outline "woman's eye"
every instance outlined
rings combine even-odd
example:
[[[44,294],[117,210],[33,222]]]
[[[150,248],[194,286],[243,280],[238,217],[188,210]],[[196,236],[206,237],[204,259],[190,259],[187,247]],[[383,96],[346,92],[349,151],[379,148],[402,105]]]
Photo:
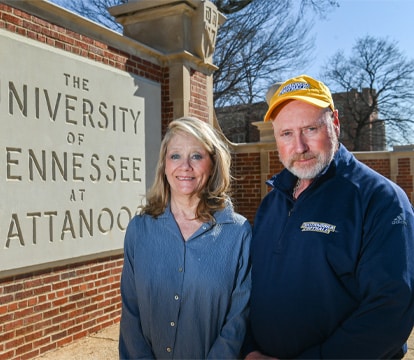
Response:
[[[178,154],[171,154],[170,157],[172,160],[176,160],[180,158],[180,155]]]
[[[192,159],[197,160],[199,160],[203,158],[201,154],[193,154],[192,157]]]

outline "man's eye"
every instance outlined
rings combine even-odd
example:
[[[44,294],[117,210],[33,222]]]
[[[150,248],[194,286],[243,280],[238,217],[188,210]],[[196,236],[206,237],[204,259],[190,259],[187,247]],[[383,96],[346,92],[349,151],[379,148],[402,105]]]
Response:
[[[314,126],[315,127],[311,127],[305,128],[302,130],[305,135],[310,135],[316,133],[318,129],[318,127]]]
[[[281,137],[288,137],[292,136],[292,132],[290,131],[286,131],[281,133]]]

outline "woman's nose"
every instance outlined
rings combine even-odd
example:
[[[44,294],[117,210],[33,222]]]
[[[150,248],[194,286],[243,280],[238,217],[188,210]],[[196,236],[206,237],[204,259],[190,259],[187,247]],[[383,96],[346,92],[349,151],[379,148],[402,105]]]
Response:
[[[180,167],[186,169],[192,168],[191,167],[191,161],[189,157],[183,157],[181,162],[180,163]]]

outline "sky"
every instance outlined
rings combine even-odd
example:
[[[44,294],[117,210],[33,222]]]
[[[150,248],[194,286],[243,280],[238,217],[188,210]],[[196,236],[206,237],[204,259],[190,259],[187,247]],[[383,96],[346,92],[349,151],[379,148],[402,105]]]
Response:
[[[357,39],[369,35],[379,38],[386,38],[395,43],[400,51],[410,59],[414,60],[414,0],[338,0],[340,7],[336,8],[327,15],[325,19],[316,19],[314,28],[315,38],[315,43],[314,62],[309,67],[305,68],[303,72],[314,77],[319,77],[323,66],[327,60],[339,50],[344,50],[346,58],[351,54],[352,48]]]

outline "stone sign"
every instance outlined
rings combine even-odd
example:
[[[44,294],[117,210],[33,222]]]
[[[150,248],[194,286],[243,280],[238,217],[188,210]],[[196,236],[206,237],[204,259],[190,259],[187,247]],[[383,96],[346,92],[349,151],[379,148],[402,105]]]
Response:
[[[0,177],[0,276],[24,268],[41,268],[99,254],[122,251],[125,229],[131,217],[135,214],[148,186],[152,180],[160,142],[160,85],[116,69],[4,31],[0,31],[0,144],[1,148]]]

